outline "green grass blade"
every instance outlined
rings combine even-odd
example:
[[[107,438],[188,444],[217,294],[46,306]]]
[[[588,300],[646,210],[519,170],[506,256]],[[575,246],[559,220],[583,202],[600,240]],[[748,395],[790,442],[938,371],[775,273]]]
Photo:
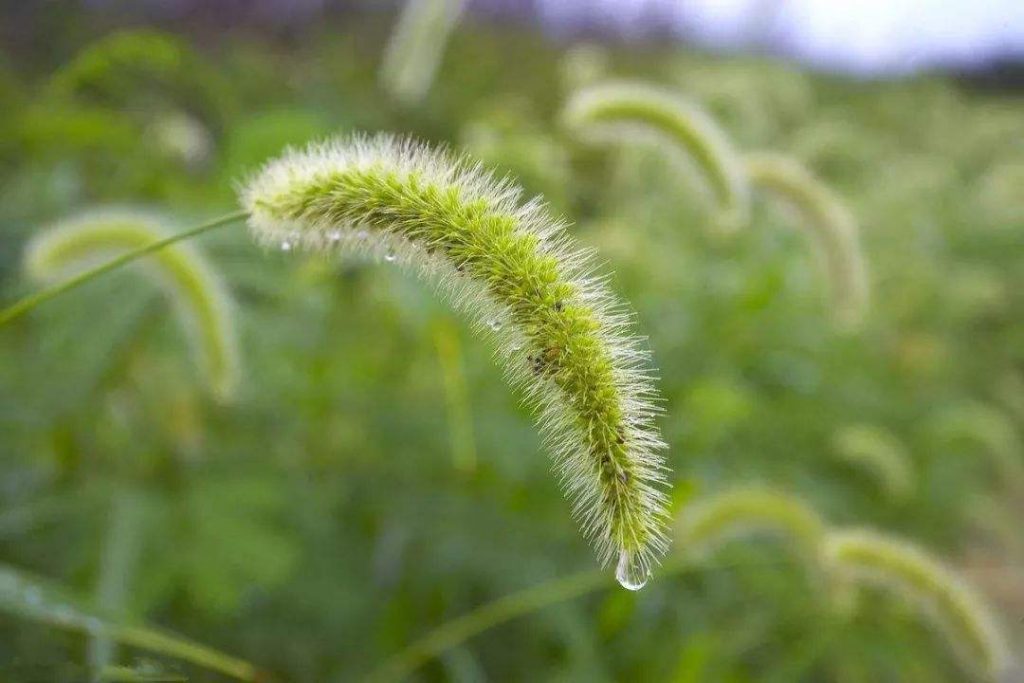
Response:
[[[259,681],[267,679],[253,664],[205,646],[168,633],[101,614],[47,582],[33,577],[9,566],[0,565],[0,610],[16,617],[43,623],[65,630],[106,637],[119,643],[188,662],[197,666],[221,673],[241,681]]]

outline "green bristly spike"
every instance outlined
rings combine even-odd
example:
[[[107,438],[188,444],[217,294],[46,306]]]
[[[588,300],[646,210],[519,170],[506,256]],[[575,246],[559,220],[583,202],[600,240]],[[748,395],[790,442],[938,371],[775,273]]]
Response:
[[[230,399],[239,381],[239,356],[237,335],[233,315],[233,304],[226,285],[200,252],[189,246],[177,244],[160,249],[141,262],[147,275],[159,285],[171,300],[186,332],[203,377],[214,395],[221,400]],[[36,235],[27,248],[25,259],[26,269],[30,276],[40,281],[55,281],[71,276],[65,283],[92,272],[90,268],[139,252],[169,239],[169,233],[160,219],[149,213],[119,208],[104,208],[84,212],[60,222]]]
[[[905,500],[913,491],[915,483],[914,468],[905,447],[895,435],[882,428],[864,424],[856,424],[846,426],[837,431],[833,439],[833,445],[836,455],[851,465],[863,470],[878,482],[890,499],[896,501]]]
[[[725,233],[747,226],[750,216],[750,193],[743,165],[727,136],[712,118],[695,104],[669,90],[644,83],[611,81],[583,88],[573,96],[563,110],[562,123],[570,133],[587,142],[602,144],[619,144],[650,143],[677,152],[680,158],[696,169],[714,196],[719,212],[717,227]]]
[[[223,83],[218,72],[209,65],[188,44],[172,34],[146,29],[129,29],[114,32],[89,45],[58,70],[47,85],[47,95],[60,101],[86,100],[98,96],[122,101],[137,91],[149,92],[158,87],[198,107],[206,123],[221,129],[224,119],[235,110],[230,94],[232,90]]]
[[[989,461],[991,470],[999,479],[1002,485],[1015,494],[1024,495],[1024,443],[1018,433],[1012,417],[996,407],[974,400],[967,400],[945,411],[934,419],[935,431],[948,442],[958,447],[979,450]]]
[[[808,556],[816,559],[825,531],[825,523],[814,510],[797,498],[765,487],[755,486],[740,486],[696,501],[686,506],[677,519],[675,539],[682,552],[700,554],[710,553],[735,538],[765,533],[777,536],[792,543]]]
[[[848,580],[884,589],[918,606],[924,617],[935,625],[944,635],[966,670],[980,680],[1003,683],[1014,666],[1006,638],[985,602],[962,578],[924,551],[911,543],[870,530],[855,529],[831,531],[825,542],[824,560],[831,571]]]
[[[540,427],[584,533],[594,542],[601,562],[617,561],[619,583],[632,590],[643,586],[656,559],[666,550],[663,446],[653,420],[658,410],[646,352],[631,329],[631,318],[593,271],[590,261],[538,201],[522,202],[519,189],[448,153],[390,136],[342,138],[289,153],[270,163],[241,189],[241,203],[250,213],[249,225],[258,242],[278,248],[362,253],[410,267],[434,282],[440,291],[475,320],[479,332],[498,341],[497,355],[512,385],[521,389],[538,414]]]
[[[745,166],[752,186],[776,196],[795,207],[802,218],[800,224],[812,238],[820,255],[829,283],[836,321],[842,328],[853,329],[861,324],[866,313],[869,299],[869,290],[867,270],[856,221],[843,202],[824,184],[794,159],[774,153],[759,153],[746,156]]]
[[[442,60],[449,36],[456,26],[466,4],[466,0],[406,0],[388,44],[380,74],[381,83],[396,100],[406,104],[418,102],[427,94]]]

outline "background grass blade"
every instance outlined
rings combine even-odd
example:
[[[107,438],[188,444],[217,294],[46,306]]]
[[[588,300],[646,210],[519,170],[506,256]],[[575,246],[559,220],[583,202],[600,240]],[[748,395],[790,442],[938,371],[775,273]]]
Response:
[[[245,661],[175,635],[101,614],[52,585],[6,565],[0,565],[0,610],[17,617],[47,624],[61,629],[109,638],[122,644],[139,648],[149,652],[182,660],[203,668],[213,670],[243,681],[259,681],[267,679],[255,666]]]

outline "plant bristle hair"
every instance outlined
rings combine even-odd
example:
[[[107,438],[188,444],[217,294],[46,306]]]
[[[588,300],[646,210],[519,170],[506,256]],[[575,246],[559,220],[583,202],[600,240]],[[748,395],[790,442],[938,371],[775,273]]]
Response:
[[[584,141],[605,144],[653,143],[678,152],[681,159],[691,161],[713,194],[720,210],[715,225],[724,232],[730,232],[747,225],[750,215],[750,193],[742,162],[726,135],[712,118],[695,104],[667,89],[639,82],[610,81],[583,88],[573,95],[563,111],[562,120],[566,129]]]
[[[885,589],[918,605],[946,637],[964,667],[982,680],[1003,681],[1014,665],[1007,640],[981,597],[955,573],[921,549],[908,542],[866,529],[850,529],[830,532],[825,542],[823,554],[828,569],[845,578]]]
[[[250,213],[249,225],[258,241],[275,247],[284,244],[316,251],[354,251],[407,265],[434,282],[442,293],[475,320],[477,330],[498,340],[497,355],[511,384],[522,390],[528,403],[538,412],[538,422],[576,516],[603,563],[618,558],[618,577],[624,586],[638,589],[666,547],[663,445],[653,420],[658,410],[646,352],[633,332],[631,316],[593,272],[590,256],[573,245],[561,222],[551,217],[539,200],[522,202],[520,189],[449,153],[408,140],[380,135],[341,138],[291,151],[266,166],[241,189],[241,203]]]
[[[171,299],[184,328],[204,381],[218,400],[226,401],[233,397],[240,375],[240,358],[231,297],[224,281],[197,249],[179,242],[155,252],[138,263]],[[28,244],[24,266],[31,277],[46,281],[55,280],[78,272],[110,258],[160,240],[169,234],[164,222],[154,214],[129,208],[110,207],[93,209],[63,220],[34,237]]]

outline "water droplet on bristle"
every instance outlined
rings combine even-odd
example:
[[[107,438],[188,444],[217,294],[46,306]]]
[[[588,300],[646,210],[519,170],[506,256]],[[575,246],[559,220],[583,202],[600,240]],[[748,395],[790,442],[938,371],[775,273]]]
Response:
[[[395,253],[391,252],[387,252],[384,257],[385,261],[389,262],[393,262],[395,261],[397,257]]]
[[[289,240],[283,240],[280,245],[281,250],[286,252],[291,250],[293,245]]]
[[[626,550],[621,550],[619,556],[615,576],[620,585],[630,591],[637,591],[644,587],[649,579],[650,573],[646,569],[641,562]]]
[[[341,238],[341,232],[338,230],[334,230],[328,233],[328,239],[333,243],[337,243]]]

